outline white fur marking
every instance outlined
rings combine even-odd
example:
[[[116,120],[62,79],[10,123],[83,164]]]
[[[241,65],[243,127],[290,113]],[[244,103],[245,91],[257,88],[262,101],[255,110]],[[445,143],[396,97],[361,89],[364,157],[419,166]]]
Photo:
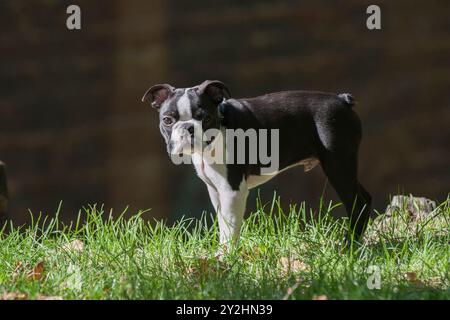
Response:
[[[212,204],[217,210],[220,234],[220,242],[223,246],[235,240],[238,240],[246,205],[246,201],[248,194],[248,189],[245,179],[242,180],[238,190],[233,190],[229,184],[227,178],[227,169],[226,164],[209,163],[203,159],[201,154],[195,153],[192,156],[194,165],[198,175],[207,185]]]
[[[318,159],[314,158],[307,158],[297,163],[295,163],[285,168],[270,175],[254,175],[248,176],[247,181],[248,188],[251,189],[256,187],[270,180],[280,173],[293,167],[300,165],[304,165],[304,171],[307,172],[311,170],[321,162]]]
[[[226,245],[238,240],[246,206],[246,202],[248,194],[248,190],[245,179],[243,179],[237,191],[231,190],[224,190],[219,191],[220,205],[220,209],[218,213],[218,220],[220,232],[220,242],[222,245]]]
[[[179,115],[179,120],[182,121],[186,121],[192,119],[191,104],[191,103],[187,94],[188,90],[185,90],[184,94],[181,96],[177,103],[177,107]]]
[[[202,141],[202,132],[201,128],[202,124],[199,120],[192,119],[185,121],[178,121],[173,127],[170,139],[174,145],[172,152],[174,154],[178,154],[182,152],[186,154],[190,154],[194,151],[191,147],[191,137],[189,132],[185,128],[185,124],[192,124],[194,127],[194,140],[198,145],[198,141]],[[197,144],[193,147],[197,148]]]

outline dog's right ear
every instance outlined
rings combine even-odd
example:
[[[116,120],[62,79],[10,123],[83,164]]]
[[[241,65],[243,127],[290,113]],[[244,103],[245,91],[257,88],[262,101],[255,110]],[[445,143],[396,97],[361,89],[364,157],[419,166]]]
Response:
[[[161,106],[164,101],[174,92],[175,88],[168,84],[157,84],[148,89],[142,98],[142,102],[144,102],[149,99],[150,99],[152,107],[158,110]]]

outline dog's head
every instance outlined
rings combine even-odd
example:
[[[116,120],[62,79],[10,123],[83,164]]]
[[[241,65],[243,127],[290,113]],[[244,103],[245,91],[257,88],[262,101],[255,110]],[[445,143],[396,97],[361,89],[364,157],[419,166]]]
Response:
[[[159,111],[160,123],[160,130],[166,142],[169,155],[190,154],[194,152],[195,148],[199,147],[203,148],[209,141],[203,141],[203,133],[207,130],[213,128],[219,129],[220,123],[218,106],[225,99],[230,98],[230,93],[224,83],[216,80],[208,80],[199,85],[191,88],[175,88],[167,84],[160,84],[152,86],[143,96],[142,101],[149,100],[153,108]]]

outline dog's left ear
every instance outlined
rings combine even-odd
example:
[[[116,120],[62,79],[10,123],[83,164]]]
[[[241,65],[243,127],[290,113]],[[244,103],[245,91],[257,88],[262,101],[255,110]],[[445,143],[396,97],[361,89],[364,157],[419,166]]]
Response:
[[[224,98],[228,100],[231,96],[230,92],[226,85],[222,82],[217,80],[207,80],[198,86],[198,91],[199,95],[206,94],[215,102],[218,103],[222,102]]]

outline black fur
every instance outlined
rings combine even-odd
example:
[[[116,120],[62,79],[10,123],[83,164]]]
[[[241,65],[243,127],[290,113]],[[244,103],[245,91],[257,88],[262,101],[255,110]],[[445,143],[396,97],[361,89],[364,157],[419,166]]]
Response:
[[[329,93],[305,91],[285,91],[252,98],[234,100],[230,99],[220,105],[223,126],[234,129],[240,128],[244,129],[255,128],[279,129],[280,135],[280,170],[307,158],[317,158],[329,180],[341,199],[351,220],[351,227],[357,237],[363,233],[370,214],[371,196],[359,182],[357,177],[358,163],[358,150],[362,135],[361,125],[358,115],[349,107],[355,103],[352,96],[348,94],[337,95]],[[228,164],[228,179],[231,186],[237,191],[243,176],[258,175],[260,171],[261,165],[246,165]]]

